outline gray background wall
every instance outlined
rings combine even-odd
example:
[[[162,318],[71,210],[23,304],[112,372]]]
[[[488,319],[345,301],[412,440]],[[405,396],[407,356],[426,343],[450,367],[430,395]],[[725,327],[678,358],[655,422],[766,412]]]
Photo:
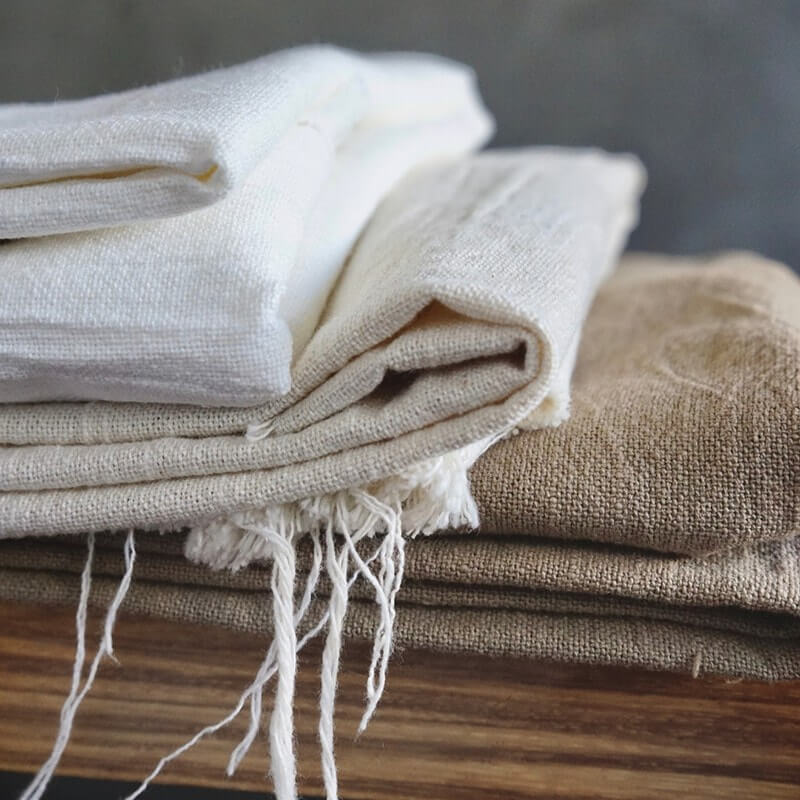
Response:
[[[414,49],[436,51],[475,65],[485,97],[498,119],[497,145],[548,143],[600,146],[639,153],[651,172],[641,225],[631,244],[639,248],[683,253],[744,246],[800,266],[800,0],[425,0],[341,0],[300,2],[267,0],[0,0],[0,101],[51,100],[120,89],[246,59],[277,48],[310,41],[328,41],[363,49]]]

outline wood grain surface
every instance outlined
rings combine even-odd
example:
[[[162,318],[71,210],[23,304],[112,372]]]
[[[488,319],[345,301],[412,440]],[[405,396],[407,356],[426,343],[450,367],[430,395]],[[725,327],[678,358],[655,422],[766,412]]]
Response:
[[[341,800],[515,798],[631,799],[636,798],[800,798],[800,684],[737,683],[607,668],[562,665],[405,651],[393,660],[386,695],[368,731],[356,743],[352,740],[362,707],[367,650],[351,644],[345,652],[337,711],[337,747]],[[256,672],[266,643],[253,636],[216,629],[122,616],[116,629],[115,648],[121,664],[107,663],[81,709],[59,774],[140,780],[160,758],[201,727],[225,715]],[[0,603],[0,769],[34,771],[50,751],[74,656],[73,610]],[[266,791],[266,744],[261,739],[234,779],[224,778],[224,764],[245,727],[245,715],[228,729],[205,741],[164,770],[164,782]],[[303,654],[298,683],[297,718],[302,792],[321,796],[316,735],[319,648]],[[90,628],[92,651],[99,628],[96,616]]]

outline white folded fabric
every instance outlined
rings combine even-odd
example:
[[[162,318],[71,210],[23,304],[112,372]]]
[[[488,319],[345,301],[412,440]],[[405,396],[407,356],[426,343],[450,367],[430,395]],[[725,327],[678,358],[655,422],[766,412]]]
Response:
[[[396,54],[361,55],[330,46],[314,45],[278,52],[253,61],[152,86],[82,100],[0,106],[0,239],[85,230],[171,216],[212,204],[244,184],[284,138],[293,138],[303,126],[312,128],[334,149],[355,127],[396,128],[419,122],[449,120],[462,114],[487,120],[477,97],[471,69],[432,55]],[[299,180],[303,162],[295,162]]]
[[[259,409],[203,409],[187,406],[112,403],[5,405],[0,410],[0,502],[0,528],[3,535],[67,533],[134,526],[168,528],[188,524],[225,542],[250,524],[231,515],[278,512],[298,533],[325,519],[329,508],[311,502],[336,491],[366,487],[405,517],[406,530],[429,529],[470,521],[466,469],[488,440],[521,423],[537,426],[558,423],[567,414],[569,381],[582,322],[599,283],[612,267],[635,220],[644,173],[635,158],[591,152],[536,149],[483,154],[420,171],[404,180],[381,205],[364,232],[328,302],[315,333],[296,361],[291,392]],[[417,466],[431,458],[440,460],[433,471]],[[255,442],[242,435],[252,422],[262,423],[251,429]],[[461,457],[445,455],[467,447]]]
[[[436,57],[413,55],[362,56],[320,45],[287,51],[241,65],[142,89],[85,100],[0,108],[0,238],[32,237],[0,244],[3,291],[0,305],[0,402],[99,400],[198,404],[208,406],[254,406],[289,391],[291,364],[310,337],[347,254],[381,197],[410,169],[423,163],[464,154],[486,141],[492,122],[480,103],[471,70]]]

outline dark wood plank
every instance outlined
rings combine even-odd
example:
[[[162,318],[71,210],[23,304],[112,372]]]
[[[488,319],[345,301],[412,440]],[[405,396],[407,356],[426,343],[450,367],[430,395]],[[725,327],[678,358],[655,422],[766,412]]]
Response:
[[[343,799],[446,798],[453,800],[482,797],[626,800],[636,798],[800,798],[800,682],[785,684],[734,683],[644,672],[406,651],[394,658],[387,693],[369,730],[357,743],[352,740],[362,707],[367,652],[363,646],[348,645],[341,673],[337,720],[340,791]],[[159,758],[202,726],[226,714],[256,671],[266,643],[248,634],[123,616],[118,623],[114,644],[122,665],[106,664],[82,708],[60,773],[130,780],[142,779]],[[68,686],[74,647],[73,610],[0,603],[0,769],[34,771],[50,750],[61,703]],[[202,743],[163,772],[164,782],[265,791],[266,745],[260,741],[233,780],[223,777],[228,755],[245,728],[244,714],[230,729]],[[298,682],[298,745],[303,792],[321,795],[315,728],[319,648],[304,655]]]

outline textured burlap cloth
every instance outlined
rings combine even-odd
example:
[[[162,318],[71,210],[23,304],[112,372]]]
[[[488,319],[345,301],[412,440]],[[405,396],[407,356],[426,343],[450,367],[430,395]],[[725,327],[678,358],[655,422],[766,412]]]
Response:
[[[630,255],[597,296],[584,329],[573,380],[571,419],[558,429],[527,432],[495,446],[472,468],[472,486],[480,507],[483,533],[535,533],[561,539],[587,539],[675,553],[703,554],[800,534],[800,280],[785,267],[749,253],[728,253],[702,260]]]
[[[445,533],[407,543],[405,581],[397,601],[396,645],[594,663],[607,663],[765,679],[800,678],[800,541],[797,537],[800,499],[800,282],[785,268],[752,255],[730,254],[703,261],[631,256],[599,292],[586,325],[575,373],[572,418],[558,429],[526,432],[493,447],[472,471],[473,490],[484,520],[479,534]],[[183,555],[183,534],[139,534],[135,578],[124,607],[132,612],[261,632],[272,628],[267,565],[256,564],[235,574],[188,563]],[[78,536],[0,542],[0,597],[33,602],[74,602],[85,555]],[[110,533],[98,539],[93,600],[107,605],[122,571],[121,540]],[[357,582],[345,627],[351,636],[371,638],[376,622],[369,588]],[[323,580],[310,621],[325,607],[328,588]],[[308,567],[309,551],[300,549],[300,564]]]
[[[693,559],[605,546],[528,538],[471,535],[414,540],[408,544],[405,579],[398,599],[394,635],[396,646],[597,664],[617,664],[665,670],[773,680],[800,678],[800,545],[797,541],[767,544],[738,553]],[[181,552],[181,535],[139,534],[136,575],[123,608],[130,612],[186,622],[218,625],[263,635],[272,633],[272,611],[269,597],[270,571],[258,563],[236,574],[187,563]],[[0,598],[36,603],[75,603],[86,552],[75,537],[52,538],[0,544]],[[120,538],[108,537],[96,554],[92,602],[106,608],[117,587],[122,569]],[[369,587],[355,583],[344,629],[348,637],[372,640],[377,618]],[[327,605],[328,588],[323,584],[305,627],[310,627]]]

